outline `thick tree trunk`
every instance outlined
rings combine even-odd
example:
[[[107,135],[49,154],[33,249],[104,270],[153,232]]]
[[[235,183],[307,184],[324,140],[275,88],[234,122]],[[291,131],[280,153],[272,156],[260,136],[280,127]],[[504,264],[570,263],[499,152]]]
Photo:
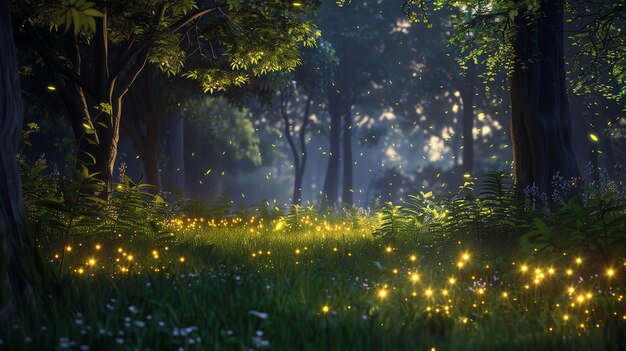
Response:
[[[152,65],[143,71],[135,83],[130,89],[125,99],[125,115],[123,121],[123,125],[142,161],[144,170],[144,182],[153,186],[156,192],[161,191],[161,181],[159,164],[160,144],[162,137],[162,124],[165,118],[167,97],[164,92],[164,79]]]
[[[352,207],[353,203],[353,168],[352,145],[352,107],[350,103],[345,103],[343,107],[344,108],[343,119],[343,174],[343,184],[342,203],[344,208]]]
[[[77,159],[77,168],[81,169],[84,165],[90,173],[97,174],[96,178],[103,182],[105,186],[105,191],[108,195],[112,188],[114,181],[114,171],[118,148],[121,113],[121,97],[117,102],[113,103],[109,102],[113,109],[109,113],[98,110],[88,109],[90,113],[88,119],[82,119],[83,129],[83,133],[75,136],[78,140]],[[69,116],[73,119],[77,118]]]
[[[155,147],[157,145],[152,145],[152,147],[146,148],[144,154],[139,156],[142,160],[144,168],[145,183],[154,186],[154,190],[157,192],[161,190],[161,178],[159,169],[158,153]]]
[[[510,74],[510,89],[512,109],[511,133],[513,145],[516,188],[520,194],[526,187],[535,185],[549,196],[552,192],[551,180],[553,175],[559,173],[565,180],[580,175],[572,149],[570,132],[570,114],[566,92],[563,47],[563,2],[542,0],[542,17],[535,21],[522,12],[516,18],[517,32],[513,43],[516,56],[514,70]]]
[[[461,95],[463,106],[462,126],[463,134],[463,155],[462,168],[465,173],[472,174],[474,167],[474,138],[473,134],[474,110],[475,80],[475,67],[473,63],[469,63],[467,74],[465,78],[464,85],[461,90]]]
[[[185,192],[185,173],[184,150],[184,116],[182,111],[176,111],[171,113],[169,119],[170,123],[168,144],[169,150],[169,168],[168,177],[171,183],[171,190],[181,192]]]
[[[331,119],[330,132],[330,146],[328,164],[323,187],[323,194],[322,202],[329,206],[335,206],[338,201],[339,164],[340,141],[341,133],[342,102],[341,95],[332,88],[329,93],[328,111]]]
[[[24,249],[30,245],[26,234],[22,229],[22,222],[24,218],[24,209],[21,191],[21,184],[16,157],[21,136],[22,118],[23,113],[20,84],[18,76],[18,69],[10,16],[9,4],[7,0],[0,0],[0,159],[0,248],[2,252],[2,257],[0,261],[0,291],[10,293],[7,300],[1,301],[0,319],[4,319],[13,314],[19,302],[32,299],[33,291],[24,262],[34,261],[35,257],[24,257],[29,250]]]

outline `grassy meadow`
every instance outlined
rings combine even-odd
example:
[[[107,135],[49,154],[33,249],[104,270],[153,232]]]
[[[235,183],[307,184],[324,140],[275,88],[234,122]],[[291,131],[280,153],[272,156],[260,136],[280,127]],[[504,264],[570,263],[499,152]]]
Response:
[[[57,275],[39,302],[20,313],[15,321],[0,327],[0,350],[257,350],[461,350],[474,349],[541,350],[570,349],[574,350],[623,349],[626,337],[626,310],[623,299],[626,276],[626,261],[616,261],[612,267],[598,265],[584,254],[564,256],[560,261],[546,262],[493,243],[479,246],[457,239],[443,250],[436,240],[415,240],[402,236],[386,240],[375,234],[384,219],[381,215],[354,212],[339,216],[303,215],[295,219],[281,216],[267,221],[253,216],[218,221],[184,217],[168,220],[170,232],[168,240],[125,240],[121,237],[108,239],[83,237],[52,245],[41,253],[56,270],[63,258],[65,274]]]

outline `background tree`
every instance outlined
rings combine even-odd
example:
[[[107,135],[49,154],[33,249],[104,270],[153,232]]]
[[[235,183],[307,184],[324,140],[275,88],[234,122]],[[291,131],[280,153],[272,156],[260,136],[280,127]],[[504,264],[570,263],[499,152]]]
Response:
[[[551,194],[551,177],[557,173],[567,179],[578,176],[579,172],[571,144],[570,115],[566,89],[564,57],[564,4],[560,1],[532,0],[518,2],[504,0],[488,3],[478,1],[456,1],[451,3],[462,11],[462,15],[456,17],[456,32],[454,41],[466,50],[468,60],[482,60],[494,76],[497,69],[506,68],[508,73],[511,102],[511,125],[516,185],[519,190],[535,185],[542,191]],[[409,1],[406,8],[413,20],[420,20],[425,11],[429,10],[426,1]],[[488,53],[487,58],[482,57],[483,53]]]
[[[99,173],[100,177],[110,188],[117,154],[123,97],[148,62],[156,64],[167,74],[180,74],[201,81],[204,90],[210,92],[245,83],[251,75],[259,75],[278,70],[292,70],[299,62],[297,50],[299,44],[312,44],[315,37],[314,27],[300,17],[317,4],[310,2],[300,2],[298,6],[278,1],[265,4],[235,1],[211,3],[191,1],[103,2],[92,3],[81,0],[71,0],[60,4],[55,1],[37,2],[15,1],[14,12],[18,28],[23,28],[27,38],[44,61],[56,88],[65,104],[78,146],[78,163],[87,166],[91,172]],[[57,31],[63,26],[64,32]]]
[[[340,165],[342,162],[342,202],[344,206],[351,207],[353,203],[353,174],[352,136],[354,132],[353,106],[362,102],[361,99],[371,90],[373,82],[379,82],[384,65],[380,61],[384,43],[384,37],[379,27],[387,27],[388,23],[380,13],[382,4],[370,2],[354,3],[340,7],[333,3],[326,3],[320,11],[319,23],[324,29],[324,36],[332,45],[336,52],[339,62],[333,75],[334,81],[327,90],[328,112],[330,120],[328,163],[322,192],[323,200],[332,206],[338,202],[339,194]],[[361,22],[357,15],[367,14],[371,20],[365,23]]]
[[[305,48],[302,52],[302,65],[297,68],[280,91],[279,101],[281,116],[283,120],[285,136],[294,160],[294,189],[291,199],[293,205],[300,205],[302,198],[302,183],[304,178],[308,155],[307,146],[307,133],[312,105],[325,102],[326,91],[330,86],[337,63],[335,52],[331,45],[325,41],[320,41],[317,48]],[[298,127],[291,119],[290,112],[300,113],[302,117]],[[297,145],[293,135],[296,131],[296,127],[300,128],[297,133]],[[300,105],[299,109],[292,106]]]
[[[27,233],[23,229],[23,222],[25,218],[21,189],[21,184],[16,157],[21,137],[23,111],[20,84],[18,76],[18,66],[11,25],[10,13],[8,0],[1,0],[0,5],[0,75],[0,241],[2,252],[2,259],[0,263],[0,284],[1,301],[0,319],[5,319],[14,312],[19,302],[27,301],[33,297],[32,285],[27,274],[26,262],[34,261],[33,253],[29,248],[31,243]]]

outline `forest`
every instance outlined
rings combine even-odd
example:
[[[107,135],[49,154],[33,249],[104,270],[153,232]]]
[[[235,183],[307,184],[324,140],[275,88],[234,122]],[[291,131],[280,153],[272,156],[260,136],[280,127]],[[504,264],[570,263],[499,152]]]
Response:
[[[0,0],[0,350],[626,350],[626,90],[626,0]]]

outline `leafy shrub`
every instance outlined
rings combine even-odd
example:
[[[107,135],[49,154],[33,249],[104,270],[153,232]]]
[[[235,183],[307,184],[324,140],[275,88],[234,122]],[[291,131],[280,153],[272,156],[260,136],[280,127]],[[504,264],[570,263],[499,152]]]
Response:
[[[619,193],[611,190],[603,193],[598,189],[589,186],[583,196],[588,199],[583,203],[580,196],[574,197],[563,206],[544,217],[535,217],[529,226],[530,230],[522,237],[522,247],[528,252],[537,252],[541,255],[553,260],[558,259],[568,254],[579,254],[584,252],[586,256],[600,261],[599,263],[608,264],[618,258],[626,246],[626,204]]]
[[[478,196],[474,196],[474,183],[472,179],[468,179],[458,190],[447,195],[433,197],[432,192],[410,195],[401,205],[387,204],[379,213],[380,225],[374,234],[388,241],[401,238],[408,239],[416,239],[424,243],[435,246],[442,250],[447,246],[462,240],[470,241],[476,245],[492,241],[494,235],[499,236],[503,239],[502,235],[510,235],[515,227],[521,222],[519,206],[513,195],[512,181],[509,175],[501,172],[488,173],[478,185]]]
[[[557,261],[568,254],[579,254],[583,252],[604,264],[614,262],[626,247],[626,200],[620,182],[610,180],[580,188],[576,182],[564,179],[557,174],[552,179],[553,193],[550,197],[539,192],[535,186],[524,190],[525,197],[521,199],[516,198],[511,177],[503,172],[488,173],[479,183],[477,191],[474,190],[474,182],[469,180],[455,192],[442,196],[433,196],[429,193],[411,196],[399,206],[388,202],[379,212],[380,225],[373,234],[391,242],[402,238],[430,245],[444,252],[460,242],[468,242],[476,249],[493,248],[514,250],[518,244],[522,252],[541,255],[552,261]]]
[[[40,245],[55,252],[44,252],[44,255],[56,258],[60,274],[67,265],[66,255],[76,246],[96,246],[107,248],[103,251],[113,265],[112,252],[119,247],[148,242],[156,244],[167,242],[171,234],[164,225],[168,216],[167,205],[154,191],[152,186],[135,183],[124,175],[121,182],[116,184],[110,197],[103,196],[104,185],[85,169],[77,173],[72,177],[63,177],[42,159],[32,164],[20,158],[19,162],[21,170],[24,199],[29,221],[35,229],[35,236]]]

